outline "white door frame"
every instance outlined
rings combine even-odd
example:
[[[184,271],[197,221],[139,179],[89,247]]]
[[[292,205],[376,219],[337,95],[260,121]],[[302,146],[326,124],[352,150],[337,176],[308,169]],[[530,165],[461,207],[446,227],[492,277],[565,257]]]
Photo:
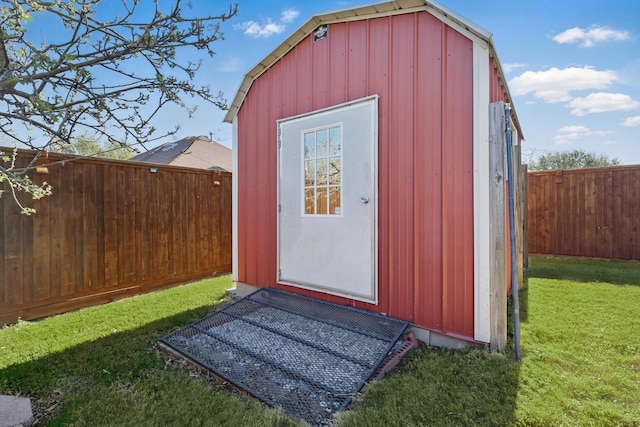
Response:
[[[352,299],[377,304],[378,300],[378,167],[378,95],[372,95],[363,98],[302,114],[277,120],[277,134],[278,147],[277,166],[278,170],[277,189],[277,204],[276,209],[280,209],[282,196],[281,191],[280,175],[282,170],[280,150],[281,144],[280,130],[282,124],[311,117],[321,117],[339,110],[359,106],[364,103],[372,103],[372,126],[373,144],[371,156],[371,174],[373,182],[374,192],[373,200],[369,201],[373,210],[372,228],[371,232],[373,241],[371,246],[372,268],[372,297],[367,297],[341,292],[333,288],[324,289],[318,286],[284,280],[280,278],[281,254],[281,220],[280,212],[278,212],[277,231],[277,256],[276,283],[284,284]]]

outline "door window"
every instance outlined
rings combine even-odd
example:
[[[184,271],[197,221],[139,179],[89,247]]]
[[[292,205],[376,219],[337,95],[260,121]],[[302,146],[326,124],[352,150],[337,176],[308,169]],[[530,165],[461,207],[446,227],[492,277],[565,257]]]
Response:
[[[302,159],[303,179],[302,194],[303,202],[303,216],[342,216],[342,128],[340,124],[331,126],[303,131],[303,154]]]

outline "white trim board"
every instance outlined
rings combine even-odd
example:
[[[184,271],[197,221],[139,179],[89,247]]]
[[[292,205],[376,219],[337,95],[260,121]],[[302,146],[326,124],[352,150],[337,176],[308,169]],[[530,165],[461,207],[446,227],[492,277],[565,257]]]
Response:
[[[238,279],[238,208],[238,130],[238,119],[236,115],[233,120],[232,141],[232,165],[233,169],[232,178],[232,280],[237,283]]]
[[[489,190],[490,179],[489,172],[489,106],[490,96],[489,92],[490,78],[489,52],[486,44],[473,43],[473,172],[474,202],[474,340],[490,343],[490,265],[489,249],[490,239],[489,232],[490,222],[489,213],[490,209]]]

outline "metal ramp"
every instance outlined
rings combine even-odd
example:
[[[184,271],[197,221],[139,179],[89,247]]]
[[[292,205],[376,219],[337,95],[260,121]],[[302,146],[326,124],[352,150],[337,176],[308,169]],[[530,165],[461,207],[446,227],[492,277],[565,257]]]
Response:
[[[330,424],[333,415],[347,407],[353,397],[374,374],[391,353],[402,344],[401,338],[409,323],[365,311],[315,300],[287,292],[263,288],[162,339],[161,343],[178,352],[272,406],[282,408],[285,413],[303,419],[314,426]]]

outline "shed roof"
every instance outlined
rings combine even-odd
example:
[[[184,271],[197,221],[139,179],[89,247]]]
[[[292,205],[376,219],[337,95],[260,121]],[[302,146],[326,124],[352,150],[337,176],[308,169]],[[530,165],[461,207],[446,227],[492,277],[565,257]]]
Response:
[[[437,18],[471,38],[479,39],[487,43],[490,54],[493,58],[504,91],[509,102],[513,104],[502,68],[493,45],[492,34],[483,28],[434,1],[428,0],[395,0],[382,3],[378,3],[320,14],[313,16],[294,32],[283,42],[266,56],[246,74],[224,119],[225,122],[231,123],[236,116],[253,82],[287,53],[321,25],[344,22],[423,11],[429,12]],[[522,131],[514,108],[512,110],[516,124],[522,138]]]
[[[129,160],[149,163],[188,167],[213,170],[232,171],[232,150],[204,136],[197,137],[187,137],[177,141],[165,143],[149,151],[135,156]]]

